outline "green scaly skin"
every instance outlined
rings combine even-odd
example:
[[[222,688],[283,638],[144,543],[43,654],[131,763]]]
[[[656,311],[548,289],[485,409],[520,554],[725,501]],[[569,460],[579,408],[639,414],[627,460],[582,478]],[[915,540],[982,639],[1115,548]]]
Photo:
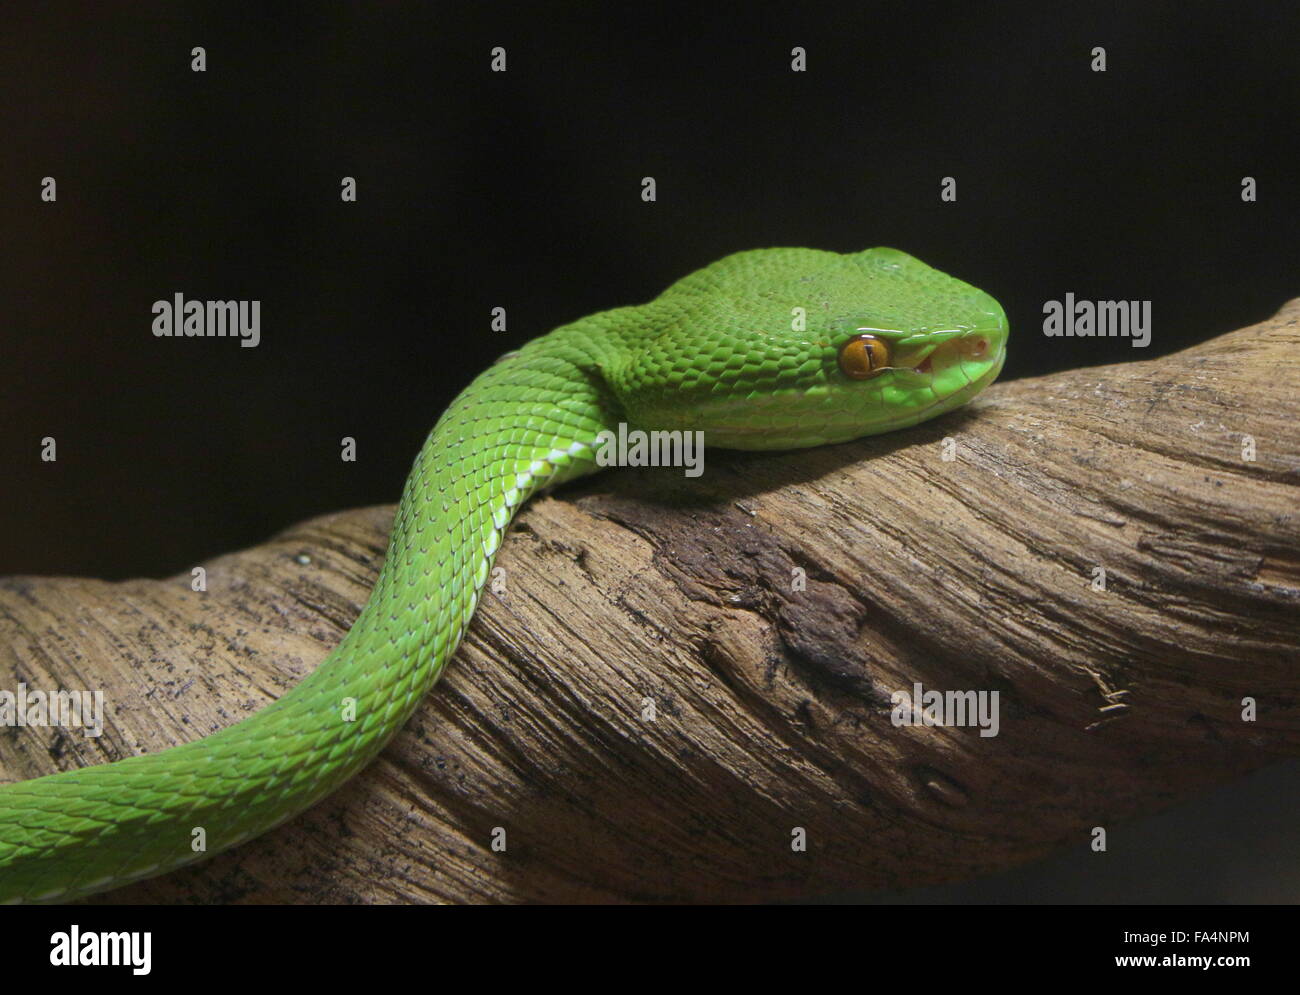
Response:
[[[703,430],[705,445],[746,449],[787,449],[833,443],[912,425],[964,404],[995,378],[1004,361],[1007,326],[1001,307],[988,295],[891,248],[844,255],[808,249],[767,249],[733,254],[683,279],[648,304],[602,312],[539,337],[486,370],[445,410],[416,459],[401,498],[384,567],[366,606],[334,652],[299,686],[254,716],[206,738],[155,754],[0,786],[0,901],[64,901],[175,869],[250,839],[300,812],[340,786],[374,758],[435,683],[469,623],[509,520],[534,491],[596,472],[597,435],[623,421],[633,428]],[[867,380],[850,380],[837,365],[838,348],[861,329],[871,329],[894,348],[889,370]],[[193,830],[206,831],[206,853],[192,851]],[[352,700],[355,719],[343,717]]]

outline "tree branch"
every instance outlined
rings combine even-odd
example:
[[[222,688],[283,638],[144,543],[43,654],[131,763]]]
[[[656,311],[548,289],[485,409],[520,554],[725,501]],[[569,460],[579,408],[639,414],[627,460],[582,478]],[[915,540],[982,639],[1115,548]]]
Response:
[[[678,470],[617,470],[536,500],[521,514],[498,559],[505,591],[487,594],[449,673],[373,767],[302,817],[206,864],[105,896],[115,902],[267,902],[761,900],[960,879],[1025,861],[1267,762],[1300,750],[1300,300],[1271,320],[1168,357],[996,385],[966,410],[902,433],[795,454],[709,454],[704,477],[686,481]],[[165,748],[226,726],[276,699],[320,661],[359,612],[383,559],[391,506],[329,515],[207,564],[208,592],[191,592],[189,572],[161,582],[15,578],[0,582],[0,677],[11,687],[105,689],[108,720],[103,737],[42,728],[0,730],[0,768],[11,781]],[[999,691],[1000,731],[893,725],[891,694],[917,682],[930,689]],[[794,828],[807,830],[808,852],[791,851]],[[506,852],[490,848],[495,827],[506,829]],[[1243,721],[1243,698],[1257,702],[1256,721]]]

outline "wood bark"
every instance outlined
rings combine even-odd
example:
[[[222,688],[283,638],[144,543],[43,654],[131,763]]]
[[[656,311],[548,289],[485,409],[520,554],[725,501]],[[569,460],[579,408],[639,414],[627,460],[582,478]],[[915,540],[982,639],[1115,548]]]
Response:
[[[374,765],[303,817],[207,863],[101,897],[116,902],[736,901],[805,898],[966,878],[1068,847],[1087,847],[1092,834],[1300,749],[1300,300],[1270,320],[1171,356],[997,384],[965,410],[900,433],[800,453],[708,453],[704,476],[688,481],[679,469],[618,469],[533,500],[508,533],[495,580],[446,676]],[[192,592],[190,570],[158,582],[15,577],[0,582],[0,687],[105,689],[108,720],[98,740],[75,729],[0,729],[0,772],[10,781],[163,749],[241,720],[288,690],[325,656],[358,614],[383,560],[392,506],[318,517],[253,548],[205,563],[208,591]],[[893,692],[924,688],[999,692],[1000,730],[893,724]],[[505,830],[506,851],[491,848],[496,829]]]

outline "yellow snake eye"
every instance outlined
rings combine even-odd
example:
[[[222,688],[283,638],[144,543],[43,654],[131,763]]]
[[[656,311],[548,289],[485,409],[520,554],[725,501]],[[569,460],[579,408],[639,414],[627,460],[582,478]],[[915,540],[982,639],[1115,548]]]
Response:
[[[890,365],[890,348],[886,341],[870,334],[860,334],[850,339],[841,347],[838,357],[839,366],[844,374],[851,379],[867,379],[877,375]]]

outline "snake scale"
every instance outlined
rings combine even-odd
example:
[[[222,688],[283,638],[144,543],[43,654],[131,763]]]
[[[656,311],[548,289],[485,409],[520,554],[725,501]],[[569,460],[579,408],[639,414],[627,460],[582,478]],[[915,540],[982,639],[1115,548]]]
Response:
[[[998,375],[1005,356],[1008,322],[994,298],[897,250],[880,248],[845,254],[796,247],[737,252],[677,281],[650,303],[600,312],[530,341],[481,373],[444,411],[420,451],[404,487],[384,565],[365,607],[334,651],[300,684],[261,712],[205,738],[153,754],[0,786],[0,901],[63,901],[173,870],[262,834],[327,795],[369,763],[411,714],[452,656],[474,612],[513,513],[535,492],[597,471],[601,433],[618,429],[702,431],[705,445],[741,449],[792,449],[841,442],[915,424],[966,403]],[[195,830],[206,836],[206,849],[194,851]]]

